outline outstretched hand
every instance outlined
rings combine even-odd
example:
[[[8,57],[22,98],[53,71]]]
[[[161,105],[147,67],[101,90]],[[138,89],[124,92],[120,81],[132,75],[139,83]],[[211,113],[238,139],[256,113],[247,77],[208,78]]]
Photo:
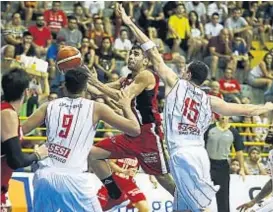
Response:
[[[251,202],[248,202],[237,207],[236,209],[240,211],[241,212],[243,212],[250,208],[252,208],[255,204],[255,202],[253,201],[249,201]]]
[[[125,25],[129,25],[129,24],[133,23],[131,19],[126,13],[122,5],[123,4],[118,4],[116,11],[117,16],[120,17]]]

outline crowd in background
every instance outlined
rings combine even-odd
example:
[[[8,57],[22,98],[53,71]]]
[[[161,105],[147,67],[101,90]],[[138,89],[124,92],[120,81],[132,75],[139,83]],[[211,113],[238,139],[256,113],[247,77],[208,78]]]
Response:
[[[247,104],[252,102],[261,103],[268,101],[273,101],[273,49],[266,44],[273,42],[273,2],[242,2],[229,1],[225,2],[216,1],[206,2],[193,1],[189,2],[180,1],[176,2],[123,2],[125,10],[142,29],[156,45],[162,56],[169,66],[180,76],[179,70],[194,59],[202,60],[209,66],[211,71],[204,86],[210,95],[218,96],[228,102]],[[63,86],[64,76],[56,69],[55,62],[58,50],[67,45],[74,46],[80,50],[84,63],[91,69],[96,68],[99,80],[105,83],[115,81],[122,77],[126,77],[130,71],[126,65],[129,52],[135,41],[128,29],[124,27],[121,20],[115,13],[117,2],[90,1],[78,2],[43,1],[5,2],[1,1],[1,55],[1,73],[9,71],[12,67],[21,66],[20,59],[22,55],[39,58],[48,62],[48,73],[38,73],[26,66],[31,77],[30,91],[20,114],[22,116],[29,116],[40,104],[63,96]],[[247,174],[268,174],[261,160],[261,152],[268,151],[266,147],[253,146],[245,149],[250,156],[245,160]],[[242,133],[246,133],[242,138],[246,141],[263,142],[265,138],[266,128],[258,127],[237,128]],[[236,122],[262,124],[269,124],[273,121],[268,115],[242,118],[233,116],[230,121]],[[261,50],[264,54],[263,59],[255,66],[251,68],[251,62],[254,58],[252,51]],[[245,94],[241,88],[246,86],[259,92],[259,99],[252,99],[253,97]],[[164,107],[164,89],[161,87],[158,99],[159,111]],[[231,162],[231,173],[238,173],[240,163],[234,158]],[[99,131],[96,136],[100,138],[112,136],[114,132],[109,131],[105,132]],[[97,129],[112,128],[101,123]],[[31,135],[43,135],[45,133],[37,130]],[[259,41],[259,49],[253,46],[253,41]],[[25,143],[25,147],[32,147],[33,142]],[[87,94],[86,98],[95,98],[91,95]],[[215,120],[220,118],[216,113]]]

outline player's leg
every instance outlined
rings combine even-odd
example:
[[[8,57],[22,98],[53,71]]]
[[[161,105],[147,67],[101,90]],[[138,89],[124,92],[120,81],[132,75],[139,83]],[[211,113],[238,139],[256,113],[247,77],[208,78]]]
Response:
[[[141,141],[135,144],[134,149],[135,154],[142,168],[147,174],[154,175],[158,181],[162,186],[164,188],[173,196],[174,195],[175,185],[173,180],[171,176],[168,172],[169,172],[169,166],[167,162],[167,155],[163,145],[163,134],[159,127],[155,126],[155,124],[148,124],[144,127],[146,128],[142,127],[142,133],[139,137]]]
[[[109,196],[114,199],[117,199],[121,197],[121,192],[120,190],[113,179],[112,175],[111,170],[108,164],[104,159],[112,158],[114,159],[130,157],[131,156],[128,145],[127,139],[125,135],[119,135],[109,138],[105,139],[96,144],[91,150],[90,152],[89,159],[90,164],[94,172],[99,178],[105,186],[107,188]]]
[[[172,177],[168,172],[167,174],[157,175],[155,175],[155,177],[162,187],[166,189],[173,197],[174,195],[175,189],[175,185],[174,181]]]
[[[149,205],[144,194],[139,188],[133,180],[127,180],[127,182],[125,185],[123,182],[123,187],[122,189],[127,195],[131,203],[127,206],[127,209],[135,207],[136,208],[137,208],[139,212],[150,212]]]
[[[206,209],[211,203],[215,195],[219,188],[214,186],[210,178],[210,172],[209,174],[210,167],[209,160],[205,149],[201,147],[188,147],[171,156],[171,173],[174,178],[176,185],[177,190],[174,203],[175,210],[187,210],[198,211]]]

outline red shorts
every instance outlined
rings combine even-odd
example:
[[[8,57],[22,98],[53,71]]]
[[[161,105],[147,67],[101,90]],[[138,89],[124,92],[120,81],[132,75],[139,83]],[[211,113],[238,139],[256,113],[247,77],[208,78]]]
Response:
[[[146,198],[142,191],[140,190],[133,179],[128,179],[120,177],[114,174],[113,173],[113,178],[124,195],[125,193],[127,197],[131,202],[132,204],[137,203],[141,201],[146,200]],[[105,206],[109,200],[109,198],[107,190],[103,185],[99,190],[97,195],[102,206]]]
[[[167,164],[165,151],[163,145],[163,134],[160,128],[153,124],[146,124],[141,127],[141,134],[136,137],[131,137],[124,134],[105,139],[97,143],[95,146],[111,152],[109,159],[116,159],[136,157],[138,160],[143,170],[148,174],[154,175],[158,175],[165,174],[169,172],[169,168]]]

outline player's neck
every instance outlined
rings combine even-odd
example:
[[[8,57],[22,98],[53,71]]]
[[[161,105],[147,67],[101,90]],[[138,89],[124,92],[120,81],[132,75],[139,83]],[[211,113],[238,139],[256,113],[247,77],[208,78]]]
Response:
[[[16,101],[10,102],[9,103],[17,113],[18,115],[20,111],[20,110],[22,103],[21,105],[21,100],[19,101],[20,100]]]
[[[76,99],[82,97],[83,97],[83,93],[77,94],[72,94],[68,93],[67,96],[68,97],[72,99]]]
[[[138,69],[140,70],[134,71],[132,73],[132,78],[134,78],[141,72],[145,70],[146,69]]]

